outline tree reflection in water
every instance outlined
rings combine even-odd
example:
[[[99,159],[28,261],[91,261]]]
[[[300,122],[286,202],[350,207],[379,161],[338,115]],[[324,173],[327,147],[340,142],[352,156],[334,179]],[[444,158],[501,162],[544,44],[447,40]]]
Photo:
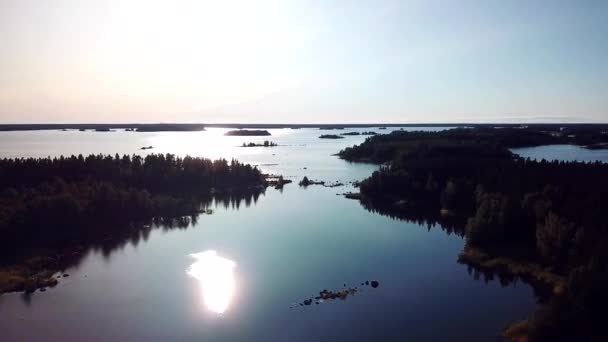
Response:
[[[189,216],[171,217],[158,217],[122,224],[109,225],[105,224],[95,225],[95,222],[91,222],[92,228],[89,235],[79,240],[71,240],[63,246],[56,246],[56,252],[50,257],[44,257],[48,262],[48,269],[61,273],[67,270],[75,271],[91,252],[99,252],[106,260],[114,252],[121,249],[130,244],[134,246],[147,241],[152,231],[156,229],[167,231],[178,229],[186,229],[197,224],[201,214],[211,212],[206,209],[215,208],[231,208],[237,211],[243,204],[247,207],[258,202],[259,196],[264,194],[264,190],[242,192],[218,193],[206,199],[201,199],[198,213]],[[22,298],[27,305],[32,301],[32,296],[23,294]]]

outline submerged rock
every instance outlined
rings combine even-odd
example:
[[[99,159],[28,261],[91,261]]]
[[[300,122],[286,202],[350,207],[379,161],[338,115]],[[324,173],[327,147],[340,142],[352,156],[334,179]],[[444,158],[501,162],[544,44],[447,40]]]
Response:
[[[310,185],[325,185],[325,182],[323,181],[317,181],[311,180],[306,176],[304,176],[302,180],[299,183],[300,186],[305,187],[309,186]]]
[[[309,306],[313,304],[318,305],[323,303],[329,300],[345,300],[349,297],[359,292],[359,288],[355,286],[356,287],[347,287],[347,283],[343,283],[343,288],[334,291],[332,290],[323,289],[323,290],[313,297],[305,300],[298,305],[303,306]],[[373,288],[377,288],[379,286],[379,282],[375,280],[370,282],[369,280],[364,282],[361,282],[361,286],[367,285],[371,285]]]

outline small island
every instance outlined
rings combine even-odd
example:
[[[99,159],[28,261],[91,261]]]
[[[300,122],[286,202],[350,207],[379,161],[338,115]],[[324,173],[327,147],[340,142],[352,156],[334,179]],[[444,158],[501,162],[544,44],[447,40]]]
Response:
[[[325,182],[323,181],[317,181],[311,180],[306,176],[304,176],[302,180],[299,182],[299,186],[303,187],[307,187],[311,185],[325,185]]]
[[[368,135],[375,135],[378,133],[371,131],[366,131],[362,132],[353,132],[341,133],[341,135],[346,136],[351,136]]]
[[[340,135],[328,134],[324,135],[319,136],[320,139],[343,139],[344,137]]]
[[[271,141],[266,140],[262,143],[257,143],[251,142],[247,143],[243,142],[242,147],[274,147],[278,146],[277,144]]]
[[[226,136],[268,136],[272,135],[266,130],[248,130],[242,129],[240,130],[233,130],[229,131],[224,134]]]
[[[275,189],[282,190],[285,184],[293,183],[292,182],[292,180],[286,179],[285,180],[283,176],[269,175],[265,175],[266,183],[269,186],[271,186],[275,188]]]

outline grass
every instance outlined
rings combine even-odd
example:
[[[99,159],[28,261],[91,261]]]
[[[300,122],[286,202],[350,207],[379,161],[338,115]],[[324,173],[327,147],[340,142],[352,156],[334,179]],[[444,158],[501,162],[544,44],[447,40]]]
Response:
[[[28,259],[23,264],[4,266],[0,267],[0,293],[15,292],[33,292],[37,289],[56,286],[58,282],[54,275],[58,270],[54,269],[55,263],[52,258],[42,257],[33,257]]]
[[[549,286],[553,289],[553,293],[557,295],[564,294],[567,289],[567,283],[564,277],[549,271],[544,268],[539,264],[531,262],[527,262],[505,257],[492,257],[481,250],[476,248],[467,247],[459,254],[458,261],[460,262],[488,270],[505,271],[515,276],[531,278],[545,285]]]
[[[500,335],[501,339],[506,342],[527,342],[530,340],[528,336],[528,332],[530,329],[529,324],[527,320],[521,320],[523,321],[518,321],[509,325],[504,329]]]

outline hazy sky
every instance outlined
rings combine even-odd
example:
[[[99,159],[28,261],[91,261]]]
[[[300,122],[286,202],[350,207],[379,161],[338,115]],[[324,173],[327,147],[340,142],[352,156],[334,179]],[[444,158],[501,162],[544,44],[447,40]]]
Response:
[[[0,0],[0,122],[283,122],[363,122],[546,121],[608,121],[608,1],[514,0],[395,1],[197,0],[174,1],[136,0]]]

